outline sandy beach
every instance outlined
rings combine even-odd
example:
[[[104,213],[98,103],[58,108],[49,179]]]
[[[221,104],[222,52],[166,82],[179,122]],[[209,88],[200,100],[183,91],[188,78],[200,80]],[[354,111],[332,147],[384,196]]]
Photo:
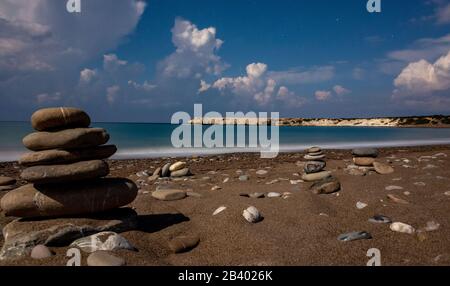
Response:
[[[259,159],[259,154],[234,154],[203,157],[147,159],[131,160],[108,160],[111,172],[109,177],[129,177],[139,185],[139,195],[129,207],[133,208],[139,216],[137,229],[120,234],[136,247],[137,251],[122,250],[114,251],[116,255],[124,259],[127,265],[161,266],[165,265],[186,266],[200,265],[249,266],[353,265],[364,266],[369,259],[366,254],[370,248],[380,249],[382,265],[450,265],[450,219],[448,212],[450,201],[450,146],[434,146],[432,147],[394,148],[381,149],[377,161],[391,165],[395,170],[393,174],[381,175],[371,170],[364,176],[350,175],[346,166],[353,164],[350,150],[325,150],[327,168],[341,183],[341,191],[332,194],[316,195],[309,190],[311,183],[299,181],[303,171],[304,153],[285,153],[272,160]],[[168,162],[180,161],[186,161],[194,176],[175,179],[159,179],[154,182],[148,182],[146,176],[138,173],[145,170],[150,174],[158,167]],[[1,261],[0,265],[67,265],[66,246],[50,248],[57,254],[49,258],[37,260],[26,257],[15,260]],[[177,201],[160,201],[150,195],[160,185],[166,183],[197,194]],[[178,235],[198,235],[201,242],[191,251],[180,254],[171,253],[167,242]],[[406,223],[418,230],[414,235],[391,231],[388,224],[377,224],[367,221],[375,215],[384,215],[396,222]],[[18,179],[16,186],[24,184],[19,178],[22,167],[16,163],[0,163],[0,174]],[[346,242],[338,241],[337,236],[354,231],[366,231],[372,235],[372,239]],[[252,224],[243,219],[242,211],[250,206],[255,206],[264,218],[260,223]],[[256,199],[240,196],[243,192],[249,194],[255,192],[267,193],[277,192],[285,196],[277,198],[264,198]],[[2,213],[0,219],[1,228],[14,219]],[[388,194],[408,202],[401,203],[390,200]],[[213,217],[213,212],[222,205],[227,208]],[[368,205],[360,210],[355,205],[359,202]],[[238,180],[241,175],[249,175],[248,181]],[[257,170],[266,170],[266,175],[256,175]],[[87,254],[82,255],[82,265],[86,265]],[[439,227],[426,230],[427,223]]]

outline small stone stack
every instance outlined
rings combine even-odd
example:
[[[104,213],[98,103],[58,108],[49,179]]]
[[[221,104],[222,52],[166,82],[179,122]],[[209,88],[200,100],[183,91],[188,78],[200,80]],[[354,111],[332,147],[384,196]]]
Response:
[[[6,194],[1,200],[1,207],[6,215],[10,216],[43,220],[64,217],[64,218],[77,217],[109,211],[131,203],[137,197],[137,187],[133,182],[127,179],[115,178],[102,178],[109,174],[108,164],[103,160],[113,155],[116,151],[116,145],[104,145],[109,139],[109,134],[102,128],[89,128],[91,120],[85,112],[79,109],[62,107],[42,109],[34,113],[31,119],[32,127],[38,131],[27,135],[23,140],[23,145],[34,152],[24,154],[19,161],[21,165],[26,167],[21,174],[21,178],[31,183]],[[54,234],[50,230],[48,235]]]
[[[158,167],[148,179],[148,182],[152,182],[158,179],[159,178],[176,178],[188,176],[192,174],[186,162],[180,161],[177,162],[172,164],[173,163],[168,163],[161,167]]]
[[[361,148],[359,149],[353,149],[352,152],[353,157],[353,161],[356,166],[363,167],[373,167],[374,161],[375,163],[375,158],[378,157],[378,152],[376,149],[372,148]]]
[[[326,167],[326,162],[324,161],[325,155],[319,147],[312,147],[307,150],[307,154],[303,157],[308,160],[304,165],[304,173],[302,177],[303,180],[309,182],[314,182],[310,189],[313,193],[320,194],[328,194],[336,192],[340,190],[340,183],[337,179],[333,177],[331,172],[323,169]]]

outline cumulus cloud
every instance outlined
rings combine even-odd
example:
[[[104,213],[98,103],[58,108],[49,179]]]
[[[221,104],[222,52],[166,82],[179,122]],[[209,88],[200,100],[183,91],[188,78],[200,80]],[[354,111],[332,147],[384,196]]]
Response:
[[[405,93],[401,91],[405,91],[409,94],[422,94],[422,96],[427,93],[446,90],[450,89],[450,50],[447,54],[441,57],[433,63],[431,63],[425,60],[421,60],[409,64],[398,76],[393,83],[398,89],[396,93],[397,96],[404,96]]]
[[[114,104],[118,97],[120,91],[120,87],[117,85],[113,85],[115,86],[108,87],[106,91],[106,97],[109,104]]]
[[[211,27],[200,29],[194,24],[189,21],[179,18],[177,18],[172,29],[172,41],[176,48],[176,51],[170,55],[160,63],[161,74],[168,77],[184,78],[193,77],[200,78],[206,74],[218,75],[227,68],[226,64],[222,62],[220,57],[216,54],[224,42],[216,37],[216,29]]]
[[[198,91],[198,94],[206,91],[212,86],[203,80],[201,80],[200,83],[200,87]]]
[[[90,69],[86,68],[80,72],[80,83],[84,84],[88,84],[89,83],[96,77],[98,72],[95,70]]]
[[[128,81],[128,85],[133,87],[134,89],[139,90],[145,91],[147,92],[151,91],[157,87],[157,85],[151,84],[147,81],[145,81],[141,84],[138,83],[134,81],[130,80]]]
[[[320,101],[325,101],[331,98],[331,94],[332,95],[330,91],[326,91],[320,90],[315,92],[315,98]]]
[[[351,91],[340,85],[336,85],[333,87],[333,91],[338,95],[345,95],[351,93]]]

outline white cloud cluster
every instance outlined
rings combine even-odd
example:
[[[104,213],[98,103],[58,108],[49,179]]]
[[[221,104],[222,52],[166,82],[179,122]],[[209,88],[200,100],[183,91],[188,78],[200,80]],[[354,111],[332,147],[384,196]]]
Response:
[[[352,92],[348,89],[347,89],[340,85],[337,85],[333,87],[333,91],[338,95],[345,95],[350,93]]]
[[[441,57],[433,63],[431,63],[425,60],[421,60],[409,64],[398,76],[393,83],[398,89],[395,93],[395,97],[399,97],[411,95],[418,95],[423,96],[429,93],[446,90],[450,89],[450,50],[447,54]]]
[[[223,93],[228,92],[241,98],[241,99],[250,98],[260,105],[263,106],[275,101],[289,102],[292,107],[298,106],[304,103],[302,99],[298,97],[285,86],[278,87],[278,82],[269,75],[267,65],[263,63],[253,63],[246,66],[246,76],[234,77],[224,77],[217,80],[212,84],[210,85],[203,81],[201,82],[201,86],[198,92],[204,92],[210,88],[215,89]]]
[[[90,69],[86,68],[80,72],[80,83],[84,84],[88,84],[97,76],[98,72],[95,70]]]
[[[200,78],[206,74],[219,75],[227,66],[216,53],[224,42],[216,37],[216,29],[212,27],[199,30],[197,26],[189,21],[177,18],[172,29],[172,41],[176,48],[176,51],[170,55],[160,63],[161,73],[165,76],[169,77],[184,78],[193,77]]]
[[[329,99],[331,96],[331,92],[329,91],[324,91],[320,90],[315,92],[315,98],[320,101],[324,101]]]
[[[128,85],[133,87],[134,89],[139,90],[145,91],[147,92],[151,91],[157,87],[157,85],[151,84],[147,81],[145,81],[141,84],[138,83],[132,80],[129,80],[128,83]]]
[[[326,101],[331,99],[332,97],[333,99],[333,91],[335,95],[342,98],[343,95],[346,95],[351,93],[351,90],[350,90],[346,88],[341,85],[335,85],[332,89],[332,91],[326,90],[319,90],[314,93],[316,100],[321,101]]]
[[[108,103],[110,104],[114,104],[118,97],[119,96],[120,88],[118,85],[113,85],[115,86],[111,86],[106,89],[107,95],[106,95]]]

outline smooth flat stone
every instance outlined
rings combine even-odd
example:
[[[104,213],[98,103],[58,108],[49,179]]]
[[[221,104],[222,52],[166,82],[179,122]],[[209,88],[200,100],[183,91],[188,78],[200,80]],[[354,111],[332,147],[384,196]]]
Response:
[[[307,155],[312,156],[320,156],[325,154],[321,151],[318,152],[312,152],[307,154]]]
[[[270,198],[277,198],[283,196],[279,193],[275,192],[271,192],[267,194],[267,197]]]
[[[399,198],[396,196],[392,194],[388,194],[387,196],[389,200],[390,200],[396,203],[401,204],[409,204],[409,202],[400,198]]]
[[[0,186],[7,186],[14,185],[16,183],[16,179],[4,176],[0,176]]]
[[[107,163],[101,160],[95,160],[91,161],[85,161],[64,165],[33,166],[25,169],[21,174],[21,178],[29,182],[41,184],[56,183],[79,181],[103,177],[109,175],[109,168]]]
[[[29,134],[22,140],[25,147],[33,151],[39,151],[53,149],[76,149],[93,147],[105,144],[109,139],[109,134],[103,128],[79,128],[75,129],[71,129],[54,132],[37,132]]]
[[[97,251],[95,252],[90,254],[87,259],[87,265],[90,266],[106,266],[110,267],[115,266],[123,266],[126,264],[125,260],[119,257],[113,255],[105,251]]]
[[[170,175],[170,171],[169,169],[171,165],[171,163],[169,163],[165,164],[162,168],[161,173],[161,177],[169,177]]]
[[[265,194],[263,193],[254,193],[247,195],[251,198],[255,198],[257,199],[266,197],[265,196]]]
[[[7,259],[11,259],[23,256],[28,256],[32,250],[36,245],[58,246],[67,246],[75,240],[84,236],[104,231],[121,232],[132,230],[137,228],[137,216],[136,212],[128,208],[121,208],[110,211],[83,217],[79,216],[70,218],[49,218],[41,220],[17,219],[8,224],[3,228],[3,232],[5,239],[0,255],[0,260]]]
[[[187,196],[186,191],[180,189],[174,188],[158,188],[157,190],[152,193],[152,197],[159,200],[168,201],[180,200],[185,198]]]
[[[320,172],[321,171],[326,167],[326,163],[323,161],[310,161],[305,163],[304,168],[305,173],[309,174],[314,173]]]
[[[333,174],[329,171],[321,171],[321,172],[309,174],[303,174],[301,178],[302,178],[302,180],[309,182],[317,181],[322,179],[330,177]]]
[[[308,149],[307,148],[307,153],[315,153],[320,152],[322,151],[320,147],[312,147]]]
[[[172,252],[175,253],[181,253],[189,251],[196,247],[199,243],[200,242],[200,238],[196,235],[183,235],[174,238],[170,241],[169,241],[168,245]]]
[[[117,147],[114,145],[104,145],[100,146],[82,149],[64,150],[56,150],[58,149],[42,151],[26,153],[22,155],[19,161],[20,164],[27,167],[41,165],[55,165],[72,163],[81,161],[98,160],[105,159],[111,157],[117,151]]]
[[[311,186],[310,189],[314,194],[329,194],[334,193],[339,191],[341,187],[341,185],[338,179],[333,177],[329,177],[318,181]]]
[[[403,190],[403,187],[399,186],[392,185],[390,186],[385,187],[385,190],[390,191],[399,190]]]
[[[374,216],[368,220],[369,222],[374,223],[384,224],[388,224],[392,223],[392,221],[389,217],[381,215],[376,215]]]
[[[325,158],[325,157],[324,153],[323,155],[313,156],[309,155],[305,155],[304,158],[304,159],[309,160],[320,160]]]
[[[368,204],[361,202],[357,202],[356,204],[356,208],[360,210],[361,210],[367,207],[368,205]]]
[[[248,181],[249,180],[249,176],[247,175],[242,175],[240,176],[239,177],[239,181]]]
[[[47,246],[43,245],[36,245],[32,250],[30,256],[34,259],[43,259],[48,258],[54,255],[50,249]]]
[[[391,224],[390,227],[391,230],[397,232],[409,234],[413,234],[415,233],[415,229],[411,226],[407,224],[399,222],[395,222]]]
[[[85,182],[66,184],[55,184],[43,185],[29,184],[9,192],[1,199],[0,203],[1,207],[7,216],[24,217],[38,217],[61,216],[88,214],[104,211],[124,206],[130,203],[136,198],[138,190],[136,185],[131,181],[127,179],[113,178],[105,178]]]
[[[130,242],[120,235],[114,232],[109,231],[105,231],[78,239],[71,243],[69,247],[76,247],[87,253],[90,253],[101,250],[106,251],[111,251],[121,249],[136,251],[136,249]]]
[[[187,165],[186,162],[182,162],[180,161],[175,163],[171,165],[170,164],[169,171],[172,172],[176,171],[186,168]]]
[[[264,176],[268,174],[268,171],[264,170],[258,170],[257,172],[256,170],[256,175],[260,176]]]
[[[375,161],[375,159],[371,157],[354,157],[353,160],[354,164],[358,166],[373,166],[373,164]]]
[[[31,120],[31,124],[34,129],[40,131],[56,129],[80,128],[78,127],[84,128],[90,125],[91,121],[88,115],[83,111],[81,109],[68,107],[60,107],[56,108],[49,108],[41,109],[32,114]]]
[[[390,174],[394,172],[394,169],[390,166],[389,165],[377,162],[374,162],[373,165],[375,169],[375,171],[379,174],[385,175]]]
[[[339,235],[337,239],[340,241],[347,242],[365,239],[372,239],[372,238],[371,234],[365,231],[360,231],[356,232],[352,232],[344,234]]]
[[[377,157],[378,155],[378,150],[373,148],[357,148],[352,150],[352,154],[355,156],[362,157]]]
[[[227,209],[225,206],[222,206],[218,208],[213,212],[213,216],[217,215]]]
[[[182,177],[187,176],[191,174],[189,168],[183,168],[185,169],[178,170],[170,173],[170,176],[174,178]]]

